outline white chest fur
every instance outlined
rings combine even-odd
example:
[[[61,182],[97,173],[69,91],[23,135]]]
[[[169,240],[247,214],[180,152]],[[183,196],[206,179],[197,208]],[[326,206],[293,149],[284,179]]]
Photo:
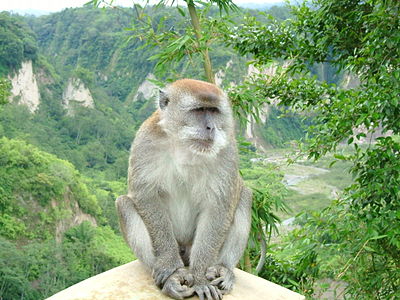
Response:
[[[213,181],[214,173],[212,166],[215,164],[214,159],[196,155],[188,151],[179,151],[179,148],[174,151],[165,152],[153,161],[154,170],[158,170],[153,175],[161,188],[165,193],[164,203],[169,213],[175,235],[178,241],[183,244],[189,244],[193,239],[199,215],[209,200],[210,198],[209,194],[213,189],[212,185]]]

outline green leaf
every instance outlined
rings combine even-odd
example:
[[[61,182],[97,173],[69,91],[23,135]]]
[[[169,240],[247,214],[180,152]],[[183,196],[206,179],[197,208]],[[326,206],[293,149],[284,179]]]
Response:
[[[338,159],[341,160],[346,160],[346,157],[344,155],[340,154],[334,154],[333,156]]]
[[[380,239],[385,238],[388,236],[386,235],[378,235],[380,236],[376,236],[369,239],[370,240],[376,240]]]
[[[180,14],[184,17],[186,17],[186,13],[185,12],[181,7],[177,6],[177,9]]]

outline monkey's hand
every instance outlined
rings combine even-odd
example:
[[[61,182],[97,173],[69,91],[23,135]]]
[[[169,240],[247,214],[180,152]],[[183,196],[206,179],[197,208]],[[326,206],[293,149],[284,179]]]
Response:
[[[226,294],[230,292],[232,289],[235,280],[235,276],[233,272],[229,269],[221,265],[216,265],[208,268],[206,273],[206,277],[210,282],[210,284],[216,286],[223,293],[221,294]]]
[[[182,261],[178,259],[174,260],[175,259],[168,259],[168,257],[167,257],[162,256],[157,258],[155,263],[153,267],[153,270],[152,275],[154,279],[156,284],[159,288],[163,288],[164,285],[168,278],[178,269],[184,267],[184,265]]]
[[[163,287],[162,290],[163,293],[175,299],[181,299],[192,296],[194,294],[194,290],[192,287],[194,282],[194,278],[192,274],[188,270],[184,268],[179,268],[168,278]]]
[[[195,292],[199,297],[200,300],[221,300],[223,296],[221,292],[218,288],[217,286],[211,284],[207,279],[208,278],[195,278],[194,284],[193,288]]]

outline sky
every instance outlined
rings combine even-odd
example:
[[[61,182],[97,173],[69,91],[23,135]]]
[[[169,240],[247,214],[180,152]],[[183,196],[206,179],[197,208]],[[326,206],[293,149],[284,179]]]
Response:
[[[0,0],[0,11],[7,10],[26,10],[30,9],[48,11],[58,11],[68,7],[77,7],[81,6],[90,0]],[[272,4],[273,3],[282,2],[282,0],[234,0],[235,4],[248,3],[255,3],[259,4],[266,3]],[[132,6],[132,0],[116,0],[113,4],[124,6]],[[134,2],[140,2],[139,0]]]

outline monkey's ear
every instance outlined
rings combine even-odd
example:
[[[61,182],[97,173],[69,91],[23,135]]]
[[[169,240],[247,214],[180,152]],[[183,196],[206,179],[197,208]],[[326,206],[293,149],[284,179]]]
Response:
[[[168,105],[169,101],[169,99],[167,95],[164,91],[160,90],[159,91],[159,105],[162,110]]]

